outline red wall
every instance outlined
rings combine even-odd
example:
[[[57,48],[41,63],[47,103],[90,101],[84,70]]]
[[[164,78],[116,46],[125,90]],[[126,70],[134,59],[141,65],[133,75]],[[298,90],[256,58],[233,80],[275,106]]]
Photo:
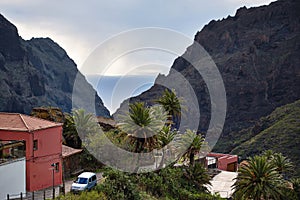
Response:
[[[229,155],[227,156],[219,157],[218,160],[218,165],[217,163],[218,169],[223,170],[225,170],[226,172],[228,164],[233,163],[238,163],[238,158],[237,156]]]
[[[62,184],[62,126],[45,129],[32,132],[28,132],[6,131],[0,130],[0,140],[26,140],[26,191],[34,191],[50,187],[52,186],[52,170],[51,163],[59,163],[59,168],[58,172],[54,172],[55,185],[59,185]],[[33,148],[33,140],[38,140],[38,149],[34,151]]]

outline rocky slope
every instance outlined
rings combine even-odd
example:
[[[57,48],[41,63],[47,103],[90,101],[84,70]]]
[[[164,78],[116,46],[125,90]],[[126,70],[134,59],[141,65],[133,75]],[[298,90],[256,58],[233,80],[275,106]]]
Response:
[[[225,124],[222,135],[214,149],[215,151],[228,152],[232,149],[231,143],[241,137],[238,131],[252,126],[262,117],[271,113],[276,107],[290,103],[300,99],[300,1],[294,0],[279,0],[268,5],[255,8],[240,8],[233,17],[229,16],[225,19],[217,21],[213,20],[200,31],[196,35],[194,40],[205,48],[216,64],[222,76],[225,87],[227,99],[227,114]],[[192,86],[197,96],[201,114],[199,130],[204,131],[207,129],[210,118],[211,105],[209,96],[205,83],[200,75],[186,59],[196,62],[201,62],[201,58],[194,49],[194,44],[187,48],[185,53],[174,61],[172,68],[184,76]],[[150,103],[160,95],[163,89],[159,84],[155,84],[152,88],[137,97],[130,99],[130,101],[146,101]],[[167,82],[172,82],[172,71],[165,77],[160,75],[156,80],[163,80]],[[120,112],[129,100],[121,105]]]
[[[104,106],[101,100],[92,87],[86,80],[84,76],[78,71],[76,65],[73,60],[69,58],[66,52],[57,44],[49,38],[34,38],[26,42],[18,35],[17,28],[0,14],[0,95],[0,111],[9,112],[17,112],[29,114],[33,107],[42,106],[50,106],[59,107],[65,112],[70,112],[72,108],[72,94],[75,77],[78,82],[81,90],[91,94],[95,95],[96,114],[102,116],[108,117],[110,115],[108,110]],[[78,102],[83,107],[91,113],[93,110],[90,105],[86,105],[86,96],[84,93]]]

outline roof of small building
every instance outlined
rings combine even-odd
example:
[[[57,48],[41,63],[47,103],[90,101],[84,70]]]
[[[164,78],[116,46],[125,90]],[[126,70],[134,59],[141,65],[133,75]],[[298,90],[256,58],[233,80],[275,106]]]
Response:
[[[62,126],[62,123],[58,123],[38,118],[22,114],[16,113],[6,113],[0,112],[0,130],[17,131],[27,132],[44,129],[52,127]]]
[[[218,158],[225,157],[237,157],[237,155],[226,154],[220,153],[216,153],[210,152],[212,153],[208,153],[207,156],[208,157],[214,157]]]
[[[102,116],[97,116],[98,122],[100,123],[109,125],[113,127],[116,127],[116,121],[111,118],[107,118]]]
[[[62,157],[64,158],[78,153],[82,152],[82,149],[75,149],[71,147],[64,145],[62,145]]]

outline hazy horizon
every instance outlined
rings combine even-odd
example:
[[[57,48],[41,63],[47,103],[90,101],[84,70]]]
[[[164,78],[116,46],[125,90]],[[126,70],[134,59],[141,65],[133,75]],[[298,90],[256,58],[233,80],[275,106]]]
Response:
[[[136,96],[149,89],[152,87],[157,76],[151,75],[138,75],[116,76],[92,75],[86,75],[87,80],[93,87],[95,89],[102,100],[105,106],[110,112],[112,114],[117,110],[122,102],[127,99],[131,97]]]

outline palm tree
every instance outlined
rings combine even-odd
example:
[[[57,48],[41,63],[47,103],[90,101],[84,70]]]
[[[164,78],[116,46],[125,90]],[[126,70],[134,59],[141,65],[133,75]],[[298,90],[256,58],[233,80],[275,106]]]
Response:
[[[273,159],[271,159],[272,164],[275,166],[277,171],[284,176],[289,172],[293,170],[293,165],[288,158],[284,156],[280,153],[276,153],[275,155],[274,153]]]
[[[292,177],[291,182],[293,186],[293,190],[295,194],[295,197],[296,195],[299,200],[300,198],[300,178],[293,178]]]
[[[180,149],[188,147],[183,156],[181,156],[185,159],[188,158],[189,160],[190,165],[193,166],[195,162],[195,155],[199,152],[201,148],[204,143],[204,139],[200,134],[196,134],[195,132],[188,129],[185,134],[183,134],[179,135],[178,142],[179,146],[178,148]]]
[[[136,146],[134,152],[140,152],[146,149],[153,149],[157,144],[157,139],[156,134],[160,131],[164,124],[166,120],[167,116],[165,112],[162,107],[158,106],[154,106],[150,108],[145,106],[144,102],[137,102],[129,105],[129,113],[122,115],[118,116],[120,121],[118,124],[119,128],[126,134],[128,139]]]
[[[99,126],[94,115],[90,113],[86,113],[84,109],[77,109],[72,111],[72,115],[78,134],[85,145],[88,145],[88,138],[89,134],[93,134],[97,132],[99,130]]]
[[[65,114],[65,120],[63,126],[63,135],[64,143],[69,146],[75,148],[81,148],[82,142],[79,136],[78,135],[75,124],[73,117],[69,114]]]
[[[195,163],[192,167],[191,165],[186,169],[184,171],[184,175],[188,180],[192,182],[195,187],[196,185],[196,189],[200,190],[202,192],[206,192],[208,191],[206,187],[203,185],[211,185],[210,181],[211,179],[205,167],[200,163]]]
[[[170,125],[174,123],[176,128],[176,124],[179,122],[179,118],[181,117],[181,105],[183,102],[183,100],[182,99],[177,97],[176,94],[175,90],[173,88],[171,91],[167,89],[166,88],[162,96],[157,100],[155,101],[160,104],[161,104],[168,113],[169,115],[169,120],[168,122]]]
[[[171,130],[171,127],[169,126],[164,126],[160,132],[159,131],[158,137],[158,141],[159,147],[160,147],[163,148],[162,152],[162,158],[160,163],[159,168],[162,168],[164,164],[165,155],[166,153],[166,149],[169,151],[169,152],[172,151],[172,148],[169,148],[168,146],[171,141],[173,141],[174,137],[176,136],[177,132],[176,130]],[[164,147],[166,146],[167,148],[165,149]]]
[[[268,162],[267,158],[264,156],[256,156],[249,159],[248,164],[242,165],[238,171],[238,175],[235,183],[233,187],[235,190],[234,197],[238,199],[251,199],[255,200],[270,199],[280,199],[282,195],[284,181],[272,163]]]
[[[266,150],[261,154],[264,156],[269,160],[272,160],[274,158],[275,152],[271,150]]]
[[[286,178],[287,173],[291,172],[292,171],[294,166],[293,165],[288,158],[284,156],[280,153],[275,153],[275,152],[271,150],[267,150],[263,152],[262,155],[266,157],[268,161],[272,163],[276,168],[276,170]]]
[[[157,137],[156,135],[161,129],[164,125],[167,118],[167,114],[161,106],[154,106],[150,108],[145,106],[144,102],[137,102],[129,105],[129,113],[123,115],[119,115],[118,117],[120,121],[118,125],[122,132],[121,133],[122,135],[126,134],[125,138],[135,147],[134,152],[138,153],[143,152],[146,150],[150,151],[156,147],[158,142],[157,141]],[[139,168],[140,157],[141,155],[137,153],[137,163],[136,167],[134,171],[137,172]]]

